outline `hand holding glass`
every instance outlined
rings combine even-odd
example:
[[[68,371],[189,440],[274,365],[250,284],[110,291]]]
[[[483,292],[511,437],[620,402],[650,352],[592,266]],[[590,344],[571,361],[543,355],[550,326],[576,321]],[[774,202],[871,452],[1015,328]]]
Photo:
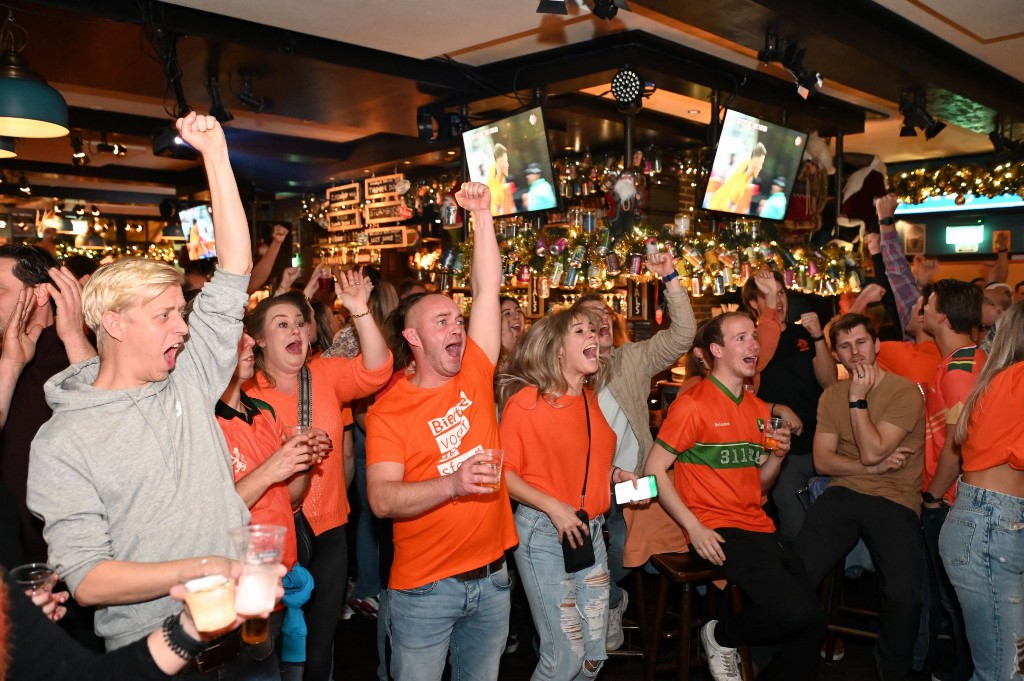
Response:
[[[249,525],[232,529],[232,537],[242,568],[235,600],[235,609],[240,615],[253,617],[243,624],[242,637],[246,643],[259,643],[267,639],[269,620],[264,615],[272,611],[276,603],[279,574],[278,567],[282,557],[286,528],[272,525]]]
[[[198,633],[212,634],[226,629],[234,624],[236,619],[235,600],[235,582],[230,573],[230,562],[226,560],[205,559],[183,570],[179,578],[184,584],[184,598]]]
[[[778,417],[771,417],[765,420],[763,436],[763,448],[766,453],[772,453],[779,449],[779,445],[774,436],[776,430],[784,426],[783,418]]]
[[[495,478],[495,482],[481,482],[481,486],[490,488],[496,491],[500,488],[504,453],[504,449],[484,449],[483,453],[491,455],[490,461],[482,462],[487,472],[492,473]]]

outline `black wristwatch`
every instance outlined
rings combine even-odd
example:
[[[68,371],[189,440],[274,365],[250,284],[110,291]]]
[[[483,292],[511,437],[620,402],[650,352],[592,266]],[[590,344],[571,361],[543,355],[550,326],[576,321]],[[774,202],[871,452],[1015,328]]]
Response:
[[[858,400],[849,402],[849,406],[852,410],[853,408],[860,409],[868,409],[868,404],[865,398]]]
[[[887,226],[891,225],[895,222],[894,221],[893,217],[887,217],[883,218],[879,221],[881,225],[885,225]]]
[[[935,504],[944,504],[945,502],[944,498],[937,498],[928,491],[922,491],[921,495],[924,503]]]
[[[202,653],[208,645],[203,641],[194,639],[186,633],[180,621],[180,615],[170,615],[163,621],[163,637],[169,648],[179,657],[185,660],[192,660]]]

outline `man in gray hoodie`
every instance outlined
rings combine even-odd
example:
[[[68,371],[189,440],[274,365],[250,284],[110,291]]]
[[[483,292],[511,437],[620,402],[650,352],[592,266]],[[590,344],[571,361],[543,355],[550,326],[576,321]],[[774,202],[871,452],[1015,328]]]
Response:
[[[215,278],[197,295],[188,325],[183,320],[182,274],[167,264],[145,259],[123,259],[99,269],[82,292],[85,321],[97,335],[99,357],[75,364],[46,382],[45,394],[55,413],[33,440],[29,464],[28,506],[43,519],[50,560],[81,604],[104,606],[96,615],[96,628],[111,651],[141,638],[182,607],[166,594],[204,556],[231,556],[229,529],[249,522],[247,506],[236,493],[226,442],[214,416],[214,405],[231,378],[236,362],[249,273],[252,265],[248,227],[229,160],[223,131],[214,118],[192,114],[176,122],[182,138],[202,153],[211,191],[219,265]],[[247,654],[227,659],[232,667]],[[240,678],[263,678],[262,670]]]

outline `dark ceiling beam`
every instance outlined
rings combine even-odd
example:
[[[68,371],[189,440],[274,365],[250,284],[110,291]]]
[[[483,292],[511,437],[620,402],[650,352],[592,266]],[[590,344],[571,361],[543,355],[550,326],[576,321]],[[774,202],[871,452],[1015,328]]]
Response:
[[[862,132],[864,123],[864,110],[840,100],[817,93],[807,100],[800,99],[793,84],[640,31],[628,31],[600,37],[581,45],[566,46],[540,53],[496,63],[480,68],[480,75],[500,89],[522,91],[603,71],[613,73],[626,64],[638,70],[645,79],[662,88],[661,79],[673,91],[686,92],[694,83],[716,90],[771,104],[781,110],[817,121],[820,133],[829,134],[840,128],[847,132]]]
[[[117,21],[155,27],[180,34],[228,42],[264,50],[313,59],[327,63],[357,68],[413,80],[428,86],[474,90],[472,82],[465,74],[465,67],[440,59],[416,59],[361,46],[349,44],[213,13],[151,0],[90,0],[85,9],[81,0],[33,0],[33,4],[58,8],[77,13],[85,11],[92,16],[98,16]]]
[[[80,199],[94,203],[145,204],[158,204],[164,200],[173,197],[166,194],[140,191],[91,189],[71,186],[70,187],[32,184],[32,197],[57,197],[65,199]],[[10,183],[0,184],[0,196],[10,196],[24,199],[26,195]]]
[[[101,166],[95,165],[74,166],[70,163],[56,163],[15,159],[3,160],[2,166],[5,171],[45,174],[55,174],[63,176],[80,178],[138,182],[163,186],[176,186],[203,182],[205,176],[201,167],[197,167],[179,171],[166,171],[111,164]]]
[[[698,123],[643,107],[634,117],[634,124],[647,130],[662,134],[669,138],[683,137],[693,141],[700,145],[707,144],[707,125]],[[616,103],[606,98],[576,92],[553,96],[548,99],[547,106],[556,109],[562,108],[570,109],[573,113],[601,120],[612,120],[624,118]],[[553,114],[547,113],[545,119],[550,119]]]

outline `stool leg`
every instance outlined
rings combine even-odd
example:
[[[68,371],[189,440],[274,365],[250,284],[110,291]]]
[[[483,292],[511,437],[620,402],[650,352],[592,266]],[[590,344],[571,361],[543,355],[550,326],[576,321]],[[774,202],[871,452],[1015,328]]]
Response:
[[[646,639],[646,650],[644,658],[645,676],[645,681],[654,681],[663,626],[669,582],[668,578],[660,575],[652,629]]]
[[[688,681],[690,669],[690,640],[692,629],[693,585],[689,582],[683,582],[681,586],[681,609],[678,635],[677,668],[677,681]]]
[[[744,645],[740,647],[741,674],[743,681],[754,681],[754,676],[752,660],[749,647]],[[742,612],[743,606],[743,595],[742,591],[738,586],[730,584],[729,588],[730,596],[731,609],[734,614],[738,614]]]
[[[642,642],[647,640],[649,631],[648,626],[648,607],[646,597],[646,578],[645,571],[641,567],[633,570],[634,574],[635,589],[637,600],[637,609],[636,609],[640,639]]]

